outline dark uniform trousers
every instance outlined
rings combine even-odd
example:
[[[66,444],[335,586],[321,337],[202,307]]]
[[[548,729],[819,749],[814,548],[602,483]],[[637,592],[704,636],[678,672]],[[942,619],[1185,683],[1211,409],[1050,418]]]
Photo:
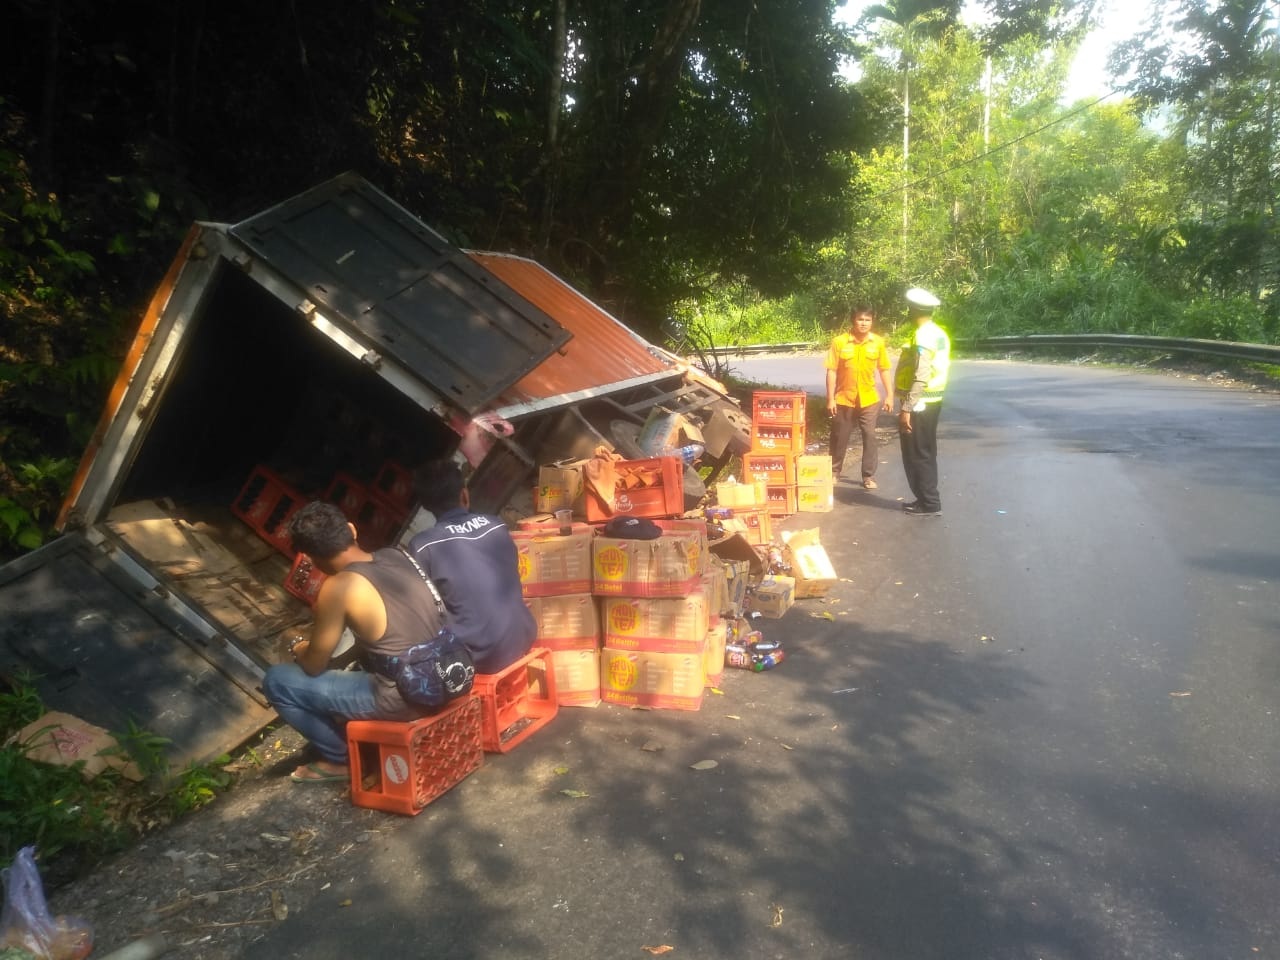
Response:
[[[878,448],[875,431],[881,405],[879,401],[870,406],[854,407],[838,403],[831,426],[830,441],[830,453],[834,475],[838,477],[842,471],[844,459],[854,423],[858,424],[862,440],[861,479],[866,479],[874,476],[878,462]]]
[[[911,413],[912,432],[899,431],[903,464],[909,486],[920,508],[929,511],[941,509],[938,487],[937,444],[937,429],[942,401],[925,403],[925,410]]]

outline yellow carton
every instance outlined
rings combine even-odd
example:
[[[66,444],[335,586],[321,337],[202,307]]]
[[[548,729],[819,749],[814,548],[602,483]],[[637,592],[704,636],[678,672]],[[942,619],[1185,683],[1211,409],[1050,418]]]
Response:
[[[554,651],[562,650],[595,649],[599,644],[599,622],[595,598],[590,593],[563,596],[531,597],[524,600],[533,615],[538,629],[535,645],[545,647]]]
[[[560,706],[596,706],[600,701],[600,650],[594,646],[589,649],[559,650],[551,652],[550,656],[556,684],[557,701]]]
[[[797,512],[806,513],[823,513],[832,511],[834,507],[834,491],[831,481],[823,484],[811,485],[802,485],[797,487]]]
[[[628,540],[597,537],[592,545],[593,592],[598,596],[652,597],[683,597],[692,592],[699,582],[706,561],[699,535],[695,532],[666,533],[653,540]]]
[[[763,480],[747,482],[723,482],[715,484],[714,488],[717,504],[722,507],[738,508],[762,507],[767,505],[767,482]]]
[[[810,486],[833,483],[832,463],[830,457],[826,455],[798,455],[795,464],[796,484],[803,486]]]
[[[585,461],[567,461],[540,467],[537,487],[535,493],[535,507],[538,513],[554,513],[556,509],[568,508],[573,510],[576,516],[582,516],[584,508],[583,495],[583,467]]]
[[[588,528],[586,532],[576,532],[568,536],[561,536],[556,533],[516,530],[511,535],[516,545],[518,570],[524,597],[539,597],[589,593],[592,588],[592,547],[593,537]]]
[[[699,590],[683,598],[602,598],[600,602],[604,646],[619,650],[636,650],[671,653],[694,653],[702,650],[709,626],[709,620],[706,596]]]
[[[727,643],[728,623],[723,620],[708,630],[704,660],[707,686],[717,686],[720,680],[725,666],[725,651]]]
[[[665,653],[618,650],[605,647],[601,653],[600,676],[601,697],[605,702],[621,705],[696,711],[700,709],[705,681],[705,656],[702,650],[692,653]]]

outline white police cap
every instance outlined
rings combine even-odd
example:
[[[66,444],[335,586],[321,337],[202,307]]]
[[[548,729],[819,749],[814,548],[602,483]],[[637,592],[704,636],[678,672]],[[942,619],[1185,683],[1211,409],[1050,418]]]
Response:
[[[932,293],[922,288],[914,287],[907,290],[905,296],[906,301],[912,306],[924,309],[931,310],[941,305],[941,301]]]

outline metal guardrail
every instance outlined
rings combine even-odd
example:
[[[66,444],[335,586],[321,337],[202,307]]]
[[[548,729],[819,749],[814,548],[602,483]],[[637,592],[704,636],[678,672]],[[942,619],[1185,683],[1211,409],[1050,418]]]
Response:
[[[1037,335],[979,338],[958,338],[953,342],[957,347],[973,349],[1029,348],[1063,346],[1123,348],[1179,352],[1215,356],[1245,361],[1280,365],[1280,345],[1255,344],[1201,339],[1111,334],[1091,334],[1065,335]],[[716,348],[708,352],[720,357],[745,356],[772,353],[820,351],[823,345],[816,343],[781,343]]]
[[[954,341],[956,347],[981,349],[1000,348],[1075,346],[1113,347],[1189,353],[1223,357],[1250,362],[1280,364],[1280,346],[1199,339],[1110,334],[1081,334],[1077,335],[1038,335],[979,338],[961,338]]]

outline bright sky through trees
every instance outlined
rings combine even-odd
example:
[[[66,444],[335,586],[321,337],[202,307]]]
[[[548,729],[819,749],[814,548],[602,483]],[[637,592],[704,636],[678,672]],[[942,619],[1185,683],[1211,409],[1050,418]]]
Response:
[[[1070,103],[1084,98],[1101,96],[1109,91],[1116,81],[1108,67],[1107,62],[1113,48],[1143,30],[1149,18],[1152,8],[1161,0],[1101,0],[1095,15],[1095,27],[1084,40],[1078,53],[1068,80],[1064,101]],[[839,21],[850,24],[856,23],[864,9],[881,0],[849,0],[838,14]]]

